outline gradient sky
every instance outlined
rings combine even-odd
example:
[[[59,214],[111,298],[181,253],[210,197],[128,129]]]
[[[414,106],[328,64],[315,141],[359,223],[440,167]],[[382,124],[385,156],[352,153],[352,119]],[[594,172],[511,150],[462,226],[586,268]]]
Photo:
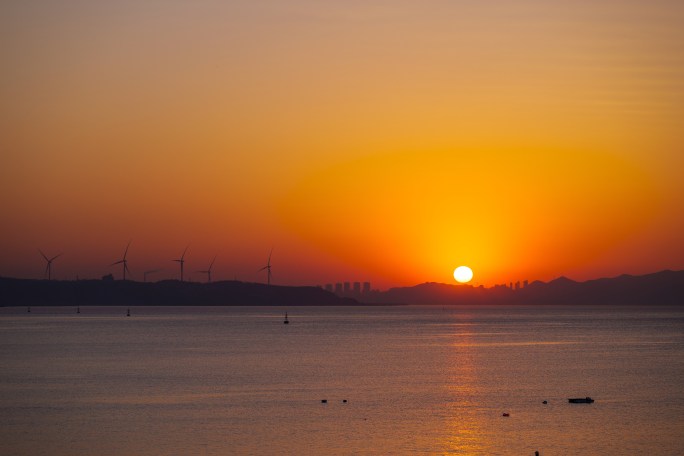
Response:
[[[518,280],[549,280],[564,274],[576,280],[684,268],[684,25],[684,5],[681,1],[580,0],[569,2],[533,1],[320,1],[85,1],[21,0],[0,3],[0,153],[0,252],[0,276],[42,278],[45,265],[37,249],[49,255],[65,252],[54,264],[53,276],[61,279],[94,278],[121,270],[108,265],[120,258],[130,238],[129,266],[136,280],[147,270],[161,268],[155,279],[178,277],[176,259],[189,243],[186,271],[204,270],[215,254],[214,279],[266,280],[258,273],[272,247],[274,284],[321,284],[338,281],[372,281],[374,288],[433,281],[453,283],[452,270],[461,263],[473,267],[475,284],[489,285]]]

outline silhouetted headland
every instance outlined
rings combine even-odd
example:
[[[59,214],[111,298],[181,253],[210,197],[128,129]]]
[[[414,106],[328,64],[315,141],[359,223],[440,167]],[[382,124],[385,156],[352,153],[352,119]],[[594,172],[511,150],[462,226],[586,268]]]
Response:
[[[578,282],[563,277],[547,282],[535,281],[523,288],[517,289],[501,286],[489,288],[466,285],[455,285],[436,283],[425,283],[411,287],[393,288],[383,292],[374,292],[363,300],[375,303],[454,305],[495,304],[534,305],[684,305],[684,271],[665,271],[639,276],[622,275],[614,278],[607,278]]]
[[[622,275],[614,278],[607,278],[578,282],[562,277],[546,283],[537,281],[519,289],[500,286],[491,287],[429,283],[374,292],[364,295],[362,303],[350,298],[340,297],[319,287],[302,287],[280,286],[234,281],[224,281],[208,283],[184,282],[173,280],[148,283],[125,280],[94,280],[60,281],[0,278],[0,301],[3,306],[65,306],[110,305],[133,306],[139,305],[228,306],[270,305],[275,306],[319,306],[367,304],[376,305],[402,304],[441,305],[484,305],[488,304],[513,305],[684,305],[684,271],[668,271],[639,276]]]
[[[223,281],[208,283],[193,283],[171,280],[152,283],[137,282],[128,280],[96,280],[58,281],[0,278],[0,300],[3,306],[83,306],[91,305],[110,306],[162,305],[167,306],[240,306],[244,305],[295,306],[318,305],[322,306],[359,304],[354,299],[342,298],[317,287],[296,287],[268,285],[235,281]]]

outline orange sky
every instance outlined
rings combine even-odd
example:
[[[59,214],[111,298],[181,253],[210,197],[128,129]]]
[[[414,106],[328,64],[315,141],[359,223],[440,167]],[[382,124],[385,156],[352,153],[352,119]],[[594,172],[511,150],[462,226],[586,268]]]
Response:
[[[108,265],[119,259],[130,238],[129,267],[138,281],[145,270],[162,269],[154,279],[178,277],[176,259],[189,243],[186,271],[204,270],[216,254],[213,279],[266,280],[254,271],[264,265],[272,246],[274,284],[320,284],[339,281],[370,281],[379,288],[430,281],[452,282],[452,269],[463,263],[473,268],[477,285],[565,276],[580,279],[684,268],[684,29],[684,5],[676,1],[452,1],[271,1],[121,2],[28,0],[0,4],[0,148],[1,276],[41,278],[45,267],[37,248],[49,255],[65,252],[54,264],[54,278],[96,278],[121,271]]]

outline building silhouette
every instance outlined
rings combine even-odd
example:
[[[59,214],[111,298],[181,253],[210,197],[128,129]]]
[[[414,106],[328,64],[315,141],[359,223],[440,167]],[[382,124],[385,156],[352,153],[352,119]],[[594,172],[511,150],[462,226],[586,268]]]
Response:
[[[364,297],[364,296],[369,297],[373,292],[371,288],[371,282],[367,281],[364,282],[360,281],[345,281],[335,283],[333,288],[333,284],[326,284],[325,289],[341,297],[346,297],[358,299]]]
[[[363,293],[366,294],[370,293],[371,291],[371,283],[369,282],[364,282],[363,285]]]
[[[358,297],[359,296],[361,295],[361,283],[359,282],[354,282],[353,285],[353,291],[354,295]]]

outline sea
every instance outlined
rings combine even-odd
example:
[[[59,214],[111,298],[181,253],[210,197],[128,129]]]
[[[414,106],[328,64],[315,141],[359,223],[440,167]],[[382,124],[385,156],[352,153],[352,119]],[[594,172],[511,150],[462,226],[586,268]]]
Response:
[[[385,306],[369,307],[130,307],[97,307],[34,307],[0,307],[0,455],[531,455],[684,455],[684,308],[593,306],[481,306],[477,307]],[[592,404],[570,404],[568,398],[591,396]]]

